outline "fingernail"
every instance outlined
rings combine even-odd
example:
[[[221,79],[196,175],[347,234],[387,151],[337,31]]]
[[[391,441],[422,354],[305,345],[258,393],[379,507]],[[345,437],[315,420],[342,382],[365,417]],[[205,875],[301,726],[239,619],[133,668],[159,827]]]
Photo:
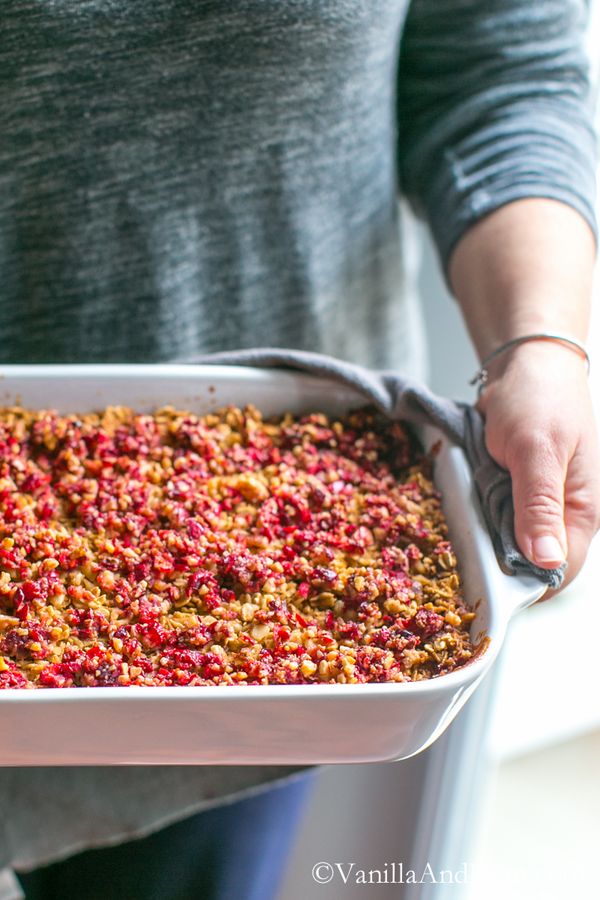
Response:
[[[559,541],[554,536],[546,535],[534,539],[532,543],[532,548],[534,561],[539,564],[550,564],[559,565],[565,561],[565,555]]]

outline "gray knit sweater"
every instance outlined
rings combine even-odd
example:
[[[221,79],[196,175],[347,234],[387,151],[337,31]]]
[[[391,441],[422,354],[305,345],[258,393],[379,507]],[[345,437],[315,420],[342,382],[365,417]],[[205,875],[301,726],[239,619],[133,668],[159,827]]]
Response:
[[[584,0],[405,0],[13,0],[5,0],[0,23],[0,362],[162,361],[214,350],[268,344],[312,349],[368,363],[415,370],[415,345],[407,333],[407,297],[397,199],[400,188],[431,224],[443,263],[467,226],[500,205],[525,196],[552,197],[570,204],[592,223],[594,143],[588,110],[588,84],[582,48]],[[0,770],[0,866],[32,867],[83,847],[118,840],[183,816],[223,797],[286,773],[274,768]]]

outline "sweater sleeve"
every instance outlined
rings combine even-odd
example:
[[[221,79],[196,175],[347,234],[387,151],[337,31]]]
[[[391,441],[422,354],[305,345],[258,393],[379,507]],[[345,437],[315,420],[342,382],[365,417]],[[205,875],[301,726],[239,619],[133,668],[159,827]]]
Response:
[[[444,267],[456,242],[473,222],[504,204],[524,197],[545,197],[568,203],[587,220],[595,234],[595,145],[590,84],[585,48],[588,3],[582,0],[412,0],[400,50],[398,98],[399,158],[400,186],[418,213],[429,221]]]

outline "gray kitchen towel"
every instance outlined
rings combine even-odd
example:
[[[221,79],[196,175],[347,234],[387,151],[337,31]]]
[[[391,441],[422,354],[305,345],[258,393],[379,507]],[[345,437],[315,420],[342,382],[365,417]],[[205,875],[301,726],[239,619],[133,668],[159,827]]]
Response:
[[[566,564],[550,569],[540,568],[525,558],[518,548],[514,533],[514,512],[511,480],[508,471],[499,467],[488,452],[485,444],[484,423],[480,414],[473,406],[438,396],[421,383],[394,371],[375,371],[322,354],[277,348],[255,348],[204,355],[185,361],[194,363],[286,368],[336,380],[355,389],[391,419],[402,419],[415,424],[431,423],[440,428],[450,440],[462,447],[470,465],[486,522],[500,566],[509,574],[523,573],[533,575],[551,588],[559,588],[563,581]]]

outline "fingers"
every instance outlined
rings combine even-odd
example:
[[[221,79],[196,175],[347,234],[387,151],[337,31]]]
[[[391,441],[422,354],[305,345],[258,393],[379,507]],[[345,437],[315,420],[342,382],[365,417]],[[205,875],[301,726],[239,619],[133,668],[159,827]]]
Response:
[[[568,461],[561,458],[560,449],[543,435],[527,434],[520,436],[516,435],[509,445],[507,460],[512,479],[515,514],[515,535],[520,549],[527,558],[542,568],[553,568],[566,562],[569,550],[565,520],[565,485]]]
[[[568,565],[565,581],[565,585],[572,581],[583,565],[591,542],[600,525],[600,456],[596,434],[592,433],[582,440],[568,467],[565,489],[565,521],[568,545]]]
[[[574,524],[567,525],[568,559],[565,577],[560,589],[547,591],[542,600],[544,601],[553,597],[571,583],[580,571],[585,561],[593,534],[588,522],[577,522]]]
[[[571,369],[571,362],[581,362],[569,354],[561,358],[561,366],[549,365],[544,360],[514,357],[513,364],[505,373],[491,381],[482,393],[477,405],[485,420],[486,446],[494,460],[511,474],[515,515],[515,535],[519,548],[525,557],[542,568],[553,568],[567,562],[564,585],[573,580],[583,564],[592,539],[600,525],[600,450],[588,384],[581,366]]]
[[[519,547],[526,557],[541,567],[547,568],[559,565],[566,560],[567,569],[563,587],[573,580],[582,567],[591,542],[600,525],[600,462],[596,439],[583,439],[570,460],[568,453],[562,452],[560,443],[531,433],[511,442],[507,460],[513,483],[513,495],[515,510],[515,534]]]

